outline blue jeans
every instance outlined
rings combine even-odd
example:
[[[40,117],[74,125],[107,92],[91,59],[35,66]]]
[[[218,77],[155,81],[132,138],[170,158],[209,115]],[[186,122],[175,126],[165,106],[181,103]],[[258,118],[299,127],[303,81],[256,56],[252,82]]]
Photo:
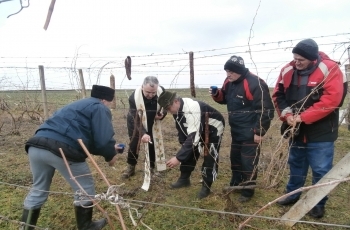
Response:
[[[56,170],[60,172],[60,173],[70,185],[74,193],[80,189],[79,186],[73,181],[62,158],[59,157],[47,150],[34,147],[30,147],[28,151],[28,155],[30,163],[30,167],[33,177],[33,185],[24,202],[24,209],[36,209],[41,207],[46,201],[48,197],[53,176]],[[84,190],[91,196],[95,195],[94,181],[87,163],[85,162],[74,162],[68,161],[69,166],[72,173],[75,178]],[[75,206],[86,205],[91,205],[91,200],[85,197],[74,194]]]
[[[312,171],[312,184],[316,184],[323,176],[331,170],[333,162],[334,150],[334,142],[318,142],[304,143],[299,141],[295,141],[290,144],[290,149],[288,162],[290,167],[290,177],[286,189],[288,193],[304,186],[309,166],[311,167]],[[324,206],[328,198],[326,195],[317,205],[320,206]],[[290,198],[298,198],[302,193],[297,193],[290,196]]]

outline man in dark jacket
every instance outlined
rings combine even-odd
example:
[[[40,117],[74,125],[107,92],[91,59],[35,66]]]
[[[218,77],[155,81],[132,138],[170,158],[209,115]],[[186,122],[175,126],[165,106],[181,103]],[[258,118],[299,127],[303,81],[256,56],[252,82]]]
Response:
[[[122,178],[126,179],[134,175],[138,157],[138,147],[139,141],[148,145],[147,151],[148,150],[150,165],[147,165],[147,158],[146,161],[146,165],[151,171],[153,174],[155,167],[155,163],[157,160],[157,167],[158,171],[165,170],[165,164],[162,165],[161,160],[165,161],[164,154],[164,149],[162,143],[160,119],[163,119],[165,114],[161,113],[157,102],[158,96],[163,91],[163,87],[160,86],[157,78],[153,76],[149,76],[144,79],[144,83],[129,96],[129,112],[127,116],[127,124],[130,141],[127,159],[128,165],[122,174]],[[164,159],[156,159],[156,156],[162,158],[162,155]],[[142,111],[142,115],[140,114],[140,110]]]
[[[27,151],[33,176],[33,184],[31,189],[24,201],[24,208],[21,222],[35,226],[42,206],[46,201],[48,197],[52,179],[56,170],[61,174],[70,185],[74,193],[81,188],[72,180],[68,170],[62,158],[59,148],[63,150],[65,156],[68,161],[71,172],[77,181],[89,196],[96,195],[92,174],[85,160],[87,156],[77,140],[81,138],[90,153],[103,156],[110,166],[114,165],[116,159],[116,149],[119,149],[115,144],[113,127],[111,121],[112,117],[109,108],[107,107],[114,97],[114,89],[105,86],[93,85],[90,98],[83,99],[72,103],[55,112],[52,116],[39,127],[34,136],[26,142],[25,149]],[[75,195],[74,200],[75,215],[78,229],[102,229],[106,224],[106,220],[92,221],[92,217],[93,207],[87,208],[83,207],[93,205],[88,197]],[[27,226],[23,229],[34,229]]]
[[[339,67],[337,62],[331,60],[324,52],[319,52],[317,43],[311,39],[306,39],[299,42],[292,50],[294,60],[282,68],[273,94],[273,98],[278,115],[283,122],[282,134],[286,137],[291,137],[290,142],[288,164],[289,162],[290,174],[289,181],[286,187],[286,193],[291,192],[304,186],[309,166],[312,168],[312,184],[317,183],[332,167],[334,152],[334,142],[338,136],[339,108],[342,104],[347,92],[347,82],[345,77]],[[312,217],[317,218],[323,217],[327,197],[324,197],[309,213]],[[287,205],[294,204],[299,198],[302,193],[299,192],[277,202],[279,205]],[[291,132],[293,128],[295,132]]]
[[[254,75],[245,67],[243,58],[237,56],[233,56],[225,63],[224,68],[227,74],[227,77],[222,87],[213,95],[211,89],[209,91],[215,101],[221,104],[227,104],[229,116],[229,123],[231,127],[231,132],[232,140],[230,157],[231,161],[232,179],[231,177],[230,186],[247,185],[256,185],[255,181],[257,177],[257,165],[259,161],[260,147],[263,137],[269,128],[274,115],[274,109],[273,105],[267,84],[260,78]],[[254,194],[254,189],[242,189],[239,201],[244,202],[249,201]]]
[[[216,110],[203,102],[193,100],[189,98],[181,98],[177,96],[175,92],[164,91],[159,97],[158,102],[164,109],[172,114],[175,120],[180,144],[182,145],[176,156],[167,161],[167,166],[173,168],[181,163],[180,170],[181,174],[177,182],[171,184],[171,188],[175,189],[190,186],[190,176],[195,167],[200,154],[198,148],[200,143],[205,143],[205,137],[207,134],[208,140],[208,144],[203,148],[207,148],[204,155],[204,160],[201,171],[203,180],[201,189],[197,196],[200,199],[207,197],[210,193],[210,189],[213,182],[216,178],[218,171],[219,151],[225,124],[223,116]],[[206,112],[208,115],[208,133],[206,133]]]

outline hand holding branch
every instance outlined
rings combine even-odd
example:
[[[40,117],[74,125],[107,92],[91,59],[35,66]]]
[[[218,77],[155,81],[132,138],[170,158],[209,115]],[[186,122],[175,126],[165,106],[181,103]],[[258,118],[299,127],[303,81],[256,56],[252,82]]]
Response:
[[[151,138],[148,134],[144,134],[141,139],[141,142],[146,143],[147,143],[151,142]]]
[[[288,116],[286,119],[286,120],[289,125],[294,127],[296,124],[297,123],[303,122],[302,121],[300,115],[295,115],[293,116]]]

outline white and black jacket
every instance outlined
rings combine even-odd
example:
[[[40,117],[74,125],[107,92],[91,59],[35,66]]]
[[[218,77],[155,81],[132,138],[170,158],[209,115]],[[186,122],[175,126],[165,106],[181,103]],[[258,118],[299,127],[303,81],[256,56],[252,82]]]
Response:
[[[193,148],[198,148],[199,141],[204,143],[205,135],[205,113],[208,112],[209,116],[209,143],[218,143],[223,133],[225,125],[224,116],[223,118],[222,114],[212,107],[205,103],[200,101],[196,101],[189,98],[180,98],[180,107],[178,113],[173,116],[175,120],[179,141],[182,146],[178,153],[177,152],[176,158],[181,162],[187,161],[187,159],[192,156],[191,152],[195,149]]]

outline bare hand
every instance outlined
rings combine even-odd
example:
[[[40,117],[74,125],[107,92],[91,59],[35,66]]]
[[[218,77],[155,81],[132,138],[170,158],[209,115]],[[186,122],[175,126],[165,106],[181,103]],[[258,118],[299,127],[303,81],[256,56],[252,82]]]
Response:
[[[294,127],[296,124],[297,123],[303,122],[302,121],[300,115],[296,115],[294,116],[288,116],[286,119],[286,120],[289,125]]]
[[[123,149],[123,147],[119,147],[118,144],[114,144],[116,145],[114,146],[116,151]]]
[[[115,155],[112,159],[112,160],[108,162],[109,166],[113,166],[115,163],[117,159],[117,155]]]
[[[301,117],[302,116],[298,115],[296,116],[295,117],[295,122],[300,123],[302,122]]]
[[[209,86],[209,94],[212,96],[216,96],[218,94],[218,90],[215,95],[212,94],[212,90]]]
[[[254,142],[256,143],[260,143],[263,139],[263,137],[255,134],[254,137]]]
[[[156,113],[155,120],[161,120],[164,116],[164,114],[162,113]]]
[[[141,142],[146,143],[150,142],[151,141],[151,137],[147,134],[144,134],[141,139]]]
[[[173,168],[180,164],[180,162],[176,157],[172,157],[171,159],[166,162],[166,165],[171,168]]]

